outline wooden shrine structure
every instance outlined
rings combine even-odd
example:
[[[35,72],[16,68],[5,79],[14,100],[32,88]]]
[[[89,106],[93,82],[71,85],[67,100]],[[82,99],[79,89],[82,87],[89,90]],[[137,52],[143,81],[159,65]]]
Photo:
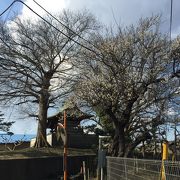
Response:
[[[86,134],[83,132],[83,128],[80,126],[80,122],[83,120],[88,119],[92,117],[93,116],[82,112],[77,106],[74,106],[74,107],[66,109],[67,126],[66,130],[67,136],[67,146],[70,148],[92,148],[93,145],[97,145],[98,143],[98,138],[96,135],[92,134]],[[52,135],[51,144],[53,146],[63,145],[63,142],[58,140],[57,139],[57,131],[57,127],[58,123],[64,124],[63,116],[63,112],[58,112],[58,113],[50,117],[48,117],[47,124],[47,128],[52,130],[50,130],[50,131]]]

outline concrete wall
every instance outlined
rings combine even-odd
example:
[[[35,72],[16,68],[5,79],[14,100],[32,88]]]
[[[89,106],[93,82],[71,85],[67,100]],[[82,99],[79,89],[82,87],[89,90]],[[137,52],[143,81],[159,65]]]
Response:
[[[4,160],[0,160],[0,179],[3,180],[50,180],[57,179],[58,176],[63,175],[63,157],[49,157],[45,158],[38,158],[22,159]],[[96,168],[94,164],[95,163],[94,158],[95,160],[95,156],[71,156],[73,157],[68,157],[68,172],[72,175],[76,174],[80,171],[82,164],[83,161],[85,161],[87,166],[91,168]]]

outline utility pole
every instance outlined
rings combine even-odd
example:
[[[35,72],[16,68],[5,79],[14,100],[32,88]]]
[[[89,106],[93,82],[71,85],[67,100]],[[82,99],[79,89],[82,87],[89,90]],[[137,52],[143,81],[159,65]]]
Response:
[[[177,121],[175,118],[175,122],[174,126],[175,124],[174,129],[174,160],[177,160],[177,146],[176,148],[177,144]]]
[[[64,154],[63,158],[64,168],[64,180],[67,180],[67,139],[64,143]],[[66,112],[64,109],[64,128],[65,132],[67,128],[67,120],[66,116]]]
[[[101,160],[102,161],[97,163],[101,163],[97,166],[100,166],[98,168],[97,179],[99,180],[103,180],[104,178],[103,168],[104,164],[103,166],[104,163],[102,162],[105,158],[105,153],[103,157],[102,143],[103,139],[106,139],[111,137],[109,136],[99,136],[99,145],[98,156],[102,156],[97,158],[100,159],[98,161],[101,159]]]

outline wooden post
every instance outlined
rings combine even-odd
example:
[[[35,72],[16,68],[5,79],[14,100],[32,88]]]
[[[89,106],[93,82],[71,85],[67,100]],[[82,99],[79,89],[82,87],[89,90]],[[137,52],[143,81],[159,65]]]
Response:
[[[97,180],[100,180],[101,176],[101,170],[100,172],[101,168],[99,166],[97,169]],[[102,147],[101,148],[102,144],[102,141],[100,137],[99,138],[99,142],[98,155],[99,157],[99,151],[100,151]]]
[[[67,141],[65,141],[64,146],[64,180],[67,180]],[[64,109],[64,128],[66,132],[67,126],[67,120],[66,116],[66,112]]]

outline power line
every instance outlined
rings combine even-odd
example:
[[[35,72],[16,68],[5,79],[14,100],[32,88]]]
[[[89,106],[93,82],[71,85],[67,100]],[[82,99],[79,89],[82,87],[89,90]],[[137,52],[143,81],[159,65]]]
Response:
[[[10,9],[13,4],[17,2],[19,2],[26,6],[26,7],[41,19],[45,22],[51,26],[66,37],[71,40],[75,43],[91,52],[93,52],[95,55],[100,56],[100,54],[86,46],[73,39],[71,36],[69,36],[60,30],[44,18],[36,12],[30,7],[25,3],[23,1],[19,0],[16,0],[12,2],[0,15],[0,17]]]
[[[14,1],[3,11],[0,15],[0,17],[4,14],[12,7],[15,2],[16,4],[16,1]]]
[[[173,9],[173,0],[171,0],[170,4],[171,2],[170,7],[170,49],[171,51],[172,41],[172,23]],[[173,73],[175,73],[175,66],[176,62],[175,64],[175,58],[173,61]]]
[[[169,28],[170,32],[169,31],[170,34],[170,42],[171,44],[172,36],[172,23],[173,9],[173,0],[171,0],[170,11],[170,30]]]
[[[53,13],[51,13],[45,9],[42,5],[40,5],[37,1],[33,0],[35,4],[36,4],[42,9],[49,15],[53,18],[63,26],[66,28],[75,35],[77,36],[91,45],[97,49],[99,49],[95,46],[93,45],[95,44],[93,44],[89,41],[81,36],[66,25],[55,17],[55,16],[51,14]]]

